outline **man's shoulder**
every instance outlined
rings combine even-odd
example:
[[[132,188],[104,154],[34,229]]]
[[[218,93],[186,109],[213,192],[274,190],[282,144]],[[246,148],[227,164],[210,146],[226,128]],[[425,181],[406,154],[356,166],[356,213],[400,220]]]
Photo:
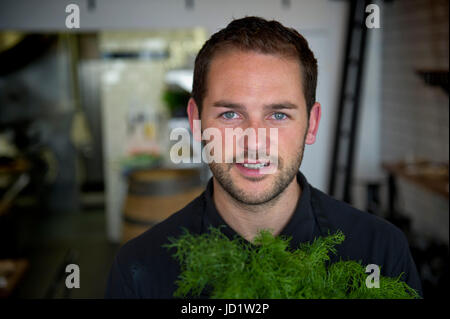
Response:
[[[111,269],[106,296],[113,298],[171,298],[173,293],[176,288],[175,283],[178,273],[178,265],[173,257],[174,250],[164,246],[170,243],[170,237],[175,238],[183,233],[183,229],[187,229],[191,232],[197,232],[201,228],[201,224],[203,209],[203,193],[187,205],[182,209],[174,213],[170,217],[149,229],[140,235],[130,240],[123,245],[117,253]]]
[[[340,230],[345,233],[351,234],[356,233],[360,233],[363,237],[384,236],[388,235],[398,239],[404,238],[403,232],[390,222],[380,217],[361,210],[354,207],[345,202],[336,199],[326,194],[319,190],[312,187],[312,195],[320,205],[321,210],[331,225],[333,226],[334,230]]]
[[[357,209],[343,202],[333,198],[316,189],[312,189],[313,196],[321,206],[321,210],[334,230],[341,230],[345,236],[344,242],[337,247],[337,253],[336,258],[360,261],[363,265],[375,264],[381,267],[381,274],[390,277],[396,277],[402,274],[402,278],[411,287],[415,289],[421,294],[421,285],[419,276],[413,260],[410,253],[408,241],[404,233],[393,224],[382,218]]]
[[[337,247],[339,256],[345,259],[359,260],[366,264],[376,264],[384,267],[386,274],[392,275],[396,273],[395,269],[402,260],[409,258],[409,245],[405,234],[397,227],[388,221],[380,217],[358,209],[346,203],[331,197],[314,188],[313,195],[321,205],[321,209],[333,231],[341,230],[345,237],[344,242]]]

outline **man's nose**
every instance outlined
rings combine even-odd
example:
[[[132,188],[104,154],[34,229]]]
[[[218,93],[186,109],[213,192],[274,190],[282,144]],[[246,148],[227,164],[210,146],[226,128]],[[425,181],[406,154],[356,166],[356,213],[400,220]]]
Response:
[[[243,128],[244,132],[248,129],[251,131],[251,134],[244,134],[244,139],[243,143],[245,151],[253,152],[264,151],[268,147],[270,142],[269,139],[269,128],[265,124],[260,121],[256,120],[249,121],[245,128]]]

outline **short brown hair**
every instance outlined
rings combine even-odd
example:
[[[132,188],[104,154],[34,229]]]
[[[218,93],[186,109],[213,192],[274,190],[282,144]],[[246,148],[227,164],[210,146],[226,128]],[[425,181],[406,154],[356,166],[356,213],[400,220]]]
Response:
[[[298,60],[302,71],[303,90],[307,107],[308,117],[312,107],[315,102],[315,96],[317,80],[317,61],[309,47],[306,39],[295,30],[291,28],[287,28],[277,21],[268,21],[259,17],[247,17],[234,20],[225,28],[212,35],[210,39],[203,45],[196,58],[195,63],[192,95],[201,113],[202,103],[207,91],[206,87],[208,70],[212,60],[215,55],[228,49],[238,49],[244,51],[253,51],[268,54],[278,54],[284,56],[292,57]]]

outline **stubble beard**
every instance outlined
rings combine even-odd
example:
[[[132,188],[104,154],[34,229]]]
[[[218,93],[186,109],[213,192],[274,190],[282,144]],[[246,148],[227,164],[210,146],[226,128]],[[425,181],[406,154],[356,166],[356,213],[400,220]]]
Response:
[[[231,163],[225,163],[221,164],[213,162],[209,164],[211,170],[214,177],[226,192],[238,203],[246,206],[267,205],[276,201],[283,192],[297,175],[302,162],[305,145],[306,133],[302,144],[298,150],[294,160],[290,163],[285,163],[282,157],[278,157],[278,167],[276,173],[267,175],[260,180],[262,180],[273,175],[271,185],[268,191],[263,194],[254,194],[239,187],[233,180],[230,172],[235,164],[235,160]],[[255,180],[256,184],[259,181]]]

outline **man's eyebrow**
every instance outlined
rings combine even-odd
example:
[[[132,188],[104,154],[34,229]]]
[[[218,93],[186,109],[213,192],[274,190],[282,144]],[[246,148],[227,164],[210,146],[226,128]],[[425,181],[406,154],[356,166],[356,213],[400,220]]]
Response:
[[[221,101],[223,100],[213,103],[214,108],[215,107],[223,107],[233,109],[245,109],[245,107],[243,104],[235,103],[227,101]]]
[[[276,110],[289,109],[298,109],[298,106],[295,104],[288,102],[283,102],[281,103],[275,103],[269,104],[264,106],[264,109]]]
[[[283,102],[279,103],[273,103],[262,106],[265,110],[269,109],[270,110],[294,109],[296,109],[299,107],[297,105],[289,102]],[[218,101],[213,104],[213,106],[218,107],[223,107],[232,109],[236,109],[240,110],[241,109],[245,109],[245,107],[243,104],[230,102],[228,101]]]

